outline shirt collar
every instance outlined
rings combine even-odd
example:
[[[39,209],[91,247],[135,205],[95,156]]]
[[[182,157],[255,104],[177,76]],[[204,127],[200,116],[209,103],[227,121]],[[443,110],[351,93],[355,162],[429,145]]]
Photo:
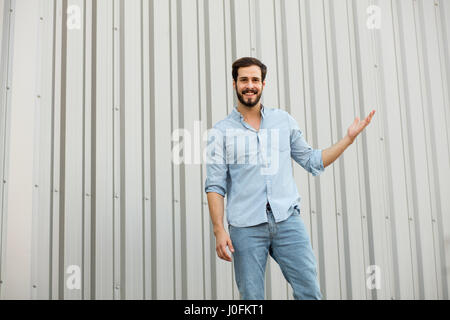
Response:
[[[234,107],[234,108],[231,115],[237,120],[240,120],[238,119],[243,118],[242,114],[238,111],[237,107]],[[265,109],[263,105],[261,103],[261,108],[260,112],[263,119],[265,115]]]

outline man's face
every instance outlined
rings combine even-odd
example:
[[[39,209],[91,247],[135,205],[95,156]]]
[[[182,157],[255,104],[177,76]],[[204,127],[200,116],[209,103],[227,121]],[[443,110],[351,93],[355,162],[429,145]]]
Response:
[[[266,81],[262,82],[261,75],[261,69],[255,65],[251,65],[253,66],[239,68],[238,71],[237,82],[233,82],[233,86],[236,90],[236,93],[239,101],[244,105],[248,107],[252,107],[258,104],[260,100],[264,86]]]

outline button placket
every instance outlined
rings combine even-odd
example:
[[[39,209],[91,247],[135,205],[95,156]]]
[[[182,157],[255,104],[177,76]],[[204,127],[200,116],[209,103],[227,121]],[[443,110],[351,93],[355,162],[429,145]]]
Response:
[[[263,133],[260,131],[258,134],[258,144],[261,161],[261,163],[264,167],[268,167],[267,156],[266,151],[267,153],[267,149],[265,148],[267,145],[267,136]]]

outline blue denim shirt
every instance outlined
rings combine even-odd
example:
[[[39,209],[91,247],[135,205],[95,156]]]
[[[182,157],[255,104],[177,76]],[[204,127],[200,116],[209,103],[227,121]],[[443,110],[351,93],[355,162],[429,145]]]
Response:
[[[227,195],[226,214],[228,224],[238,227],[254,226],[268,221],[266,213],[266,203],[269,202],[276,222],[282,221],[288,218],[294,210],[298,210],[301,201],[293,176],[291,157],[315,177],[324,171],[321,149],[313,149],[305,140],[303,134],[294,118],[283,110],[266,108],[261,105],[261,118],[260,129],[257,131],[246,122],[236,107],[225,119],[218,122],[208,132],[208,137],[206,153],[206,173],[205,192],[215,192],[223,196]]]

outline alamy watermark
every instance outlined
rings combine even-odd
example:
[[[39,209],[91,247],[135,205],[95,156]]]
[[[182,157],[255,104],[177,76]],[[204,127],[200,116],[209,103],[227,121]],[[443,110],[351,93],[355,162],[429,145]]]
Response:
[[[66,285],[67,289],[72,290],[77,289],[77,290],[81,289],[81,270],[80,266],[76,265],[71,265],[67,267],[67,269],[66,273],[69,275],[66,280]]]
[[[274,175],[278,170],[279,166],[280,146],[289,144],[289,136],[282,134],[280,129],[276,128],[266,129],[261,129],[257,132],[243,129],[225,129],[224,131],[214,128],[204,131],[202,131],[202,121],[195,121],[193,133],[186,129],[177,129],[172,132],[172,160],[175,165],[185,164],[185,165],[206,163],[208,165],[261,165],[261,175]]]
[[[379,266],[375,265],[371,265],[367,267],[366,272],[369,276],[366,280],[366,285],[369,290],[373,290],[374,289],[378,290],[381,289],[381,270]]]
[[[67,9],[67,29],[70,30],[80,30],[81,28],[81,8],[77,5],[69,5]]]
[[[380,7],[375,5],[370,5],[366,10],[366,12],[369,16],[366,22],[367,28],[371,30],[376,29],[381,29],[381,9]]]

